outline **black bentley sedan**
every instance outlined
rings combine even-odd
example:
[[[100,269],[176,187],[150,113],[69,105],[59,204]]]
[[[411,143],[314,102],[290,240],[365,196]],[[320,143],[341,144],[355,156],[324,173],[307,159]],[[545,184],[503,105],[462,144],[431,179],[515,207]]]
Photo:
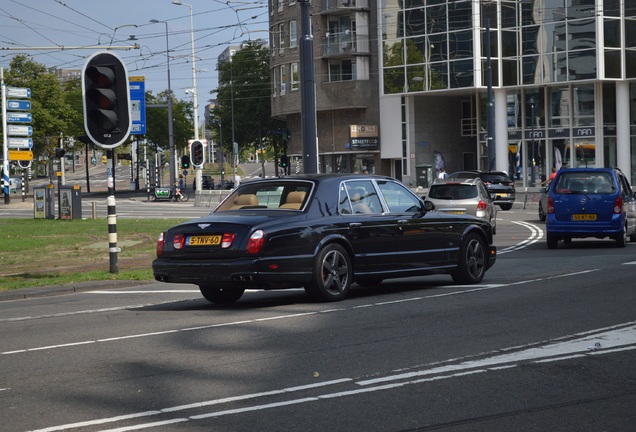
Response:
[[[346,297],[353,282],[363,285],[380,284],[384,279],[436,274],[450,274],[456,283],[467,284],[479,283],[497,258],[490,222],[472,216],[438,213],[401,183],[389,177],[370,175],[317,174],[259,180],[242,183],[208,216],[174,226],[161,234],[157,246],[157,257],[152,263],[155,280],[164,282],[197,284],[204,298],[215,303],[237,302],[246,289],[275,289],[303,287],[310,298],[319,301],[337,301]]]

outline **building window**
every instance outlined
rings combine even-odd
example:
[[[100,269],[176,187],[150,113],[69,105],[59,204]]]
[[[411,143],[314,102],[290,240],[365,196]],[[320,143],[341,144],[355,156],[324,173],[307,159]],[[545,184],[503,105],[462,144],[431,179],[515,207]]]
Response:
[[[276,97],[278,93],[278,70],[279,69],[275,68],[273,70],[273,93],[272,91],[273,97]]]
[[[284,4],[284,0],[276,0],[278,1],[278,5],[277,9],[279,13],[283,11]]]
[[[291,20],[289,24],[289,26],[290,48],[294,48],[296,47],[298,42],[297,33],[297,21],[295,20]]]
[[[279,48],[281,51],[284,50],[285,46],[285,25],[286,24],[283,23],[279,24],[279,30],[278,34],[279,38]]]
[[[329,82],[348,81],[357,79],[356,68],[355,63],[350,60],[331,60],[329,63]]]
[[[281,65],[280,68],[280,84],[281,82],[280,90],[280,94],[285,96],[286,92],[286,84],[287,78],[286,69],[286,65]]]
[[[298,63],[292,63],[291,66],[291,89],[292,91],[300,89],[299,88],[299,67]]]

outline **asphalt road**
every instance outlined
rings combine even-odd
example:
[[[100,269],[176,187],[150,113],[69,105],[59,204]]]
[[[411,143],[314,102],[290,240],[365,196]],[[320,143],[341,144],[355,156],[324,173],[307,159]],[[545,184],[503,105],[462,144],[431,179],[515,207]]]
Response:
[[[635,314],[636,292],[633,288],[636,259],[636,243],[619,250],[610,241],[574,241],[570,247],[548,250],[535,211],[514,210],[500,213],[497,238],[500,258],[480,285],[457,286],[446,276],[390,280],[373,289],[355,288],[350,298],[335,304],[309,303],[302,290],[246,293],[238,304],[223,307],[205,302],[194,286],[151,283],[117,289],[93,289],[66,295],[0,302],[0,403],[1,430],[14,431],[180,430],[233,431],[630,431],[636,423]]]

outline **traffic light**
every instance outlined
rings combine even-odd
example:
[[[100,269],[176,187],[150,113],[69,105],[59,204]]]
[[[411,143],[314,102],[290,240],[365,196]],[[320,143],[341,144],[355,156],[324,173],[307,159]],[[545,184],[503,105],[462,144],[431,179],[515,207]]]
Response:
[[[205,161],[204,144],[200,141],[196,140],[191,143],[190,150],[193,165],[198,168],[202,167]]]
[[[186,155],[183,155],[181,159],[181,164],[183,169],[189,169],[190,167],[190,156]]]
[[[65,150],[62,148],[55,148],[55,157],[59,158],[64,157],[65,153]]]
[[[94,54],[87,59],[82,75],[82,93],[84,105],[84,125],[87,136],[96,144],[104,148],[111,149],[117,147],[127,139],[130,133],[131,124],[129,88],[127,71],[125,66],[118,56],[112,53],[103,51]]]
[[[287,168],[289,164],[289,159],[287,155],[282,155],[280,159],[280,166],[283,168]]]

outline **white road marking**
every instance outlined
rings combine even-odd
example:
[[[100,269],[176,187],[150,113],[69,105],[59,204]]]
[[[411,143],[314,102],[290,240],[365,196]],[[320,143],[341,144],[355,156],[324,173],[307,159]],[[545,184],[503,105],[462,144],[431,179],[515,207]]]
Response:
[[[63,431],[81,427],[111,424],[119,421],[147,417],[247,400],[302,391],[342,384],[353,383],[358,387],[350,389],[313,396],[210,412],[186,417],[179,417],[159,422],[152,422],[112,429],[104,432],[120,432],[152,428],[172,424],[257,411],[329,399],[352,396],[430,382],[515,368],[523,362],[545,363],[584,357],[588,355],[601,355],[621,351],[636,350],[636,321],[566,336],[546,342],[541,345],[533,344],[490,352],[488,357],[477,360],[464,361],[460,363],[421,369],[405,373],[393,374],[383,377],[357,381],[353,378],[346,378],[300,386],[205,401],[162,409],[45,428],[32,432],[46,432]],[[511,350],[515,352],[499,354]]]
[[[497,254],[503,254],[523,249],[541,240],[544,234],[543,230],[536,225],[527,222],[519,221],[513,221],[511,222],[522,226],[530,230],[530,236],[526,239],[516,244],[503,249],[497,251]]]

